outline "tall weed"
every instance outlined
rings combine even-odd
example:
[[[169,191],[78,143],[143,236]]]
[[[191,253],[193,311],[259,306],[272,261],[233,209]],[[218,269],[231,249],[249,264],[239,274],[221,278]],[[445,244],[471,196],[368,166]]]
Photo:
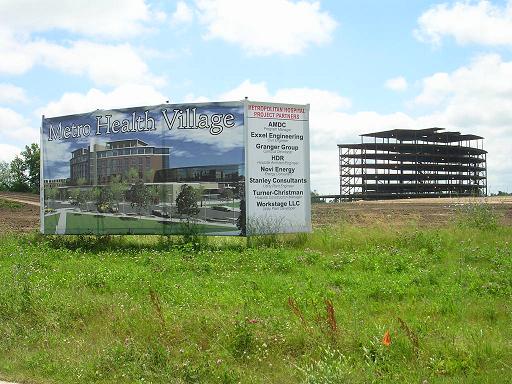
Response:
[[[486,231],[496,230],[499,225],[499,221],[500,217],[492,205],[484,203],[478,204],[465,204],[460,207],[457,212],[457,223],[459,227],[466,228],[473,228]]]

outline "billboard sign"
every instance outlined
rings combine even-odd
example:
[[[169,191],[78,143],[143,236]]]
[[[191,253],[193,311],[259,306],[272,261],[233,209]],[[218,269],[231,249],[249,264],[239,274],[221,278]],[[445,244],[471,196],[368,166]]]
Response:
[[[309,156],[309,106],[300,106],[266,103],[248,102],[246,113],[247,140],[246,144],[247,164],[247,234],[295,232],[309,232],[311,227],[310,209]]]
[[[161,105],[109,110],[98,110],[88,113],[48,118],[43,117],[41,132],[42,163],[41,168],[41,232],[47,234],[171,234],[236,235],[306,231],[310,230],[308,107],[254,102],[246,101]]]

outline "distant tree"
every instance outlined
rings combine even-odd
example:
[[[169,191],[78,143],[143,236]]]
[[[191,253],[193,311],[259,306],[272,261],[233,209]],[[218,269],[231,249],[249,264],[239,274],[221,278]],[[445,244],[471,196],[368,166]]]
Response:
[[[12,176],[11,174],[10,163],[4,161],[0,161],[0,191],[7,191],[11,189],[12,187]]]
[[[39,193],[40,185],[40,149],[37,143],[33,143],[29,146],[25,146],[25,150],[21,152],[21,154],[25,168],[25,170],[27,177],[27,183],[30,191],[34,193]]]
[[[316,190],[312,190],[314,191],[311,191],[311,203],[326,203],[325,199],[320,198],[319,196],[320,196],[318,192]]]
[[[9,163],[5,162],[0,162],[0,190],[9,190],[19,192],[26,192],[39,193],[40,181],[40,152],[39,147],[36,143],[24,147],[26,148]]]
[[[21,192],[28,192],[30,189],[28,182],[28,178],[26,174],[26,167],[24,161],[18,155],[10,162],[10,172],[12,181],[11,188],[12,191]]]
[[[141,213],[142,215],[142,210],[148,207],[151,199],[151,196],[147,186],[143,182],[142,180],[138,180],[132,187],[130,191],[130,201],[132,207],[137,207],[138,212],[140,217]]]
[[[192,186],[185,184],[181,188],[181,189],[176,199],[176,205],[178,213],[183,214],[189,217],[197,215],[200,211],[197,204],[198,200],[197,194]]]

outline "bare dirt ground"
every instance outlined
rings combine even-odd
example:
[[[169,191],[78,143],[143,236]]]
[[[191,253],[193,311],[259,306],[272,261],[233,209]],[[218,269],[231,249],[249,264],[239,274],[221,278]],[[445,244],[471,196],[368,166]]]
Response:
[[[470,204],[487,204],[499,216],[501,221],[507,225],[512,225],[512,196],[508,197],[462,198],[390,200],[378,201],[362,201],[338,203],[314,204],[312,208],[312,220],[314,228],[341,223],[348,223],[361,226],[382,225],[396,226],[415,225],[419,227],[427,227],[444,226],[456,219],[462,210]],[[0,199],[6,199],[23,203],[19,208],[0,207],[0,233],[11,232],[27,232],[39,230],[39,196],[26,193],[0,193]]]
[[[443,226],[456,220],[468,206],[484,204],[492,209],[505,225],[512,225],[512,196],[506,197],[462,198],[428,198],[400,200],[360,201],[331,204],[314,204],[312,210],[312,224],[317,227],[344,222],[362,226],[375,225],[384,225],[397,226],[413,224],[422,227],[428,227]]]
[[[39,226],[39,196],[37,195],[25,193],[0,193],[0,200],[5,199],[22,203],[20,207],[15,208],[7,207],[0,205],[0,233],[11,232],[29,232],[38,230]]]

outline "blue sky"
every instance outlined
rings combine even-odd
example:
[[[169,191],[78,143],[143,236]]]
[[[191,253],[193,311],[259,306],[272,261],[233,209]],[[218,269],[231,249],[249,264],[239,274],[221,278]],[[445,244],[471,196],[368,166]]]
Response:
[[[203,101],[239,100],[246,96],[253,100],[311,104],[311,187],[322,193],[338,193],[337,143],[358,141],[358,134],[384,129],[441,127],[484,136],[488,155],[489,186],[491,191],[504,190],[512,192],[512,54],[512,1],[391,1],[193,0],[173,1],[125,0],[122,7],[114,0],[77,0],[69,3],[56,0],[7,0],[0,4],[0,160],[10,160],[27,144],[38,139],[41,115],[58,116],[101,109],[161,104],[168,100],[175,103]]]

